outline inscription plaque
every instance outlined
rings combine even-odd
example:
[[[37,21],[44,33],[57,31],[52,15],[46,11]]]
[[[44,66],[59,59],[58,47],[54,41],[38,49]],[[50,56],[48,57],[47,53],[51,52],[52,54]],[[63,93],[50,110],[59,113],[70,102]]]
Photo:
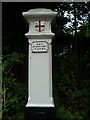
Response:
[[[47,52],[48,50],[48,43],[44,41],[34,41],[31,46],[32,52]]]

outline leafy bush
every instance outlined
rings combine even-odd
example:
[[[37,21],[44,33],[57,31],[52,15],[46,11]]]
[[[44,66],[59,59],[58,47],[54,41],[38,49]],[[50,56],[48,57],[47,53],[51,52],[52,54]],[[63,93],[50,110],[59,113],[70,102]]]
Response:
[[[56,109],[58,110],[56,111],[57,115],[56,113],[57,118],[60,118],[60,120],[66,118],[68,119],[66,120],[69,120],[71,118],[75,118],[69,111],[64,108],[64,106],[62,106]]]
[[[90,91],[89,93],[90,88],[89,87],[90,83],[89,81],[90,77],[89,74],[90,76],[89,68],[90,70],[89,61],[89,50],[83,51],[80,57],[79,66],[78,70],[76,67],[75,54],[72,52],[67,53],[57,56],[55,56],[53,61],[54,61],[53,65],[54,72],[53,76],[54,82],[56,106],[58,107],[60,106],[57,112],[60,117],[60,118],[67,117],[68,119],[68,113],[70,113],[72,117],[73,115],[77,120],[81,119],[82,120],[86,119],[88,120],[89,118],[89,101]],[[57,67],[55,65],[57,64],[58,64]],[[62,106],[63,104],[63,107],[61,107]]]
[[[24,86],[23,82],[19,82],[16,77],[16,73],[14,72],[17,70],[14,71],[15,68],[16,70],[15,66],[20,66],[18,65],[24,66],[24,56],[23,54],[19,54],[15,52],[12,53],[7,55],[3,55],[2,60],[2,77],[3,93],[3,107],[2,105],[3,109],[3,120],[7,119],[8,120],[15,120],[17,118],[19,120],[21,120],[20,116],[17,115],[20,114],[21,114],[20,110],[21,111],[22,109],[22,116],[23,116],[23,112],[25,104],[25,96],[26,92],[25,85]]]

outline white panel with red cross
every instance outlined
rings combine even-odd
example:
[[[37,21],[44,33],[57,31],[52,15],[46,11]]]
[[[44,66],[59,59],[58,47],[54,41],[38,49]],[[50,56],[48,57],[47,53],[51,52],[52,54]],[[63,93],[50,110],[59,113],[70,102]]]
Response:
[[[40,32],[44,31],[45,27],[45,21],[36,21],[35,24],[35,30],[39,32]]]

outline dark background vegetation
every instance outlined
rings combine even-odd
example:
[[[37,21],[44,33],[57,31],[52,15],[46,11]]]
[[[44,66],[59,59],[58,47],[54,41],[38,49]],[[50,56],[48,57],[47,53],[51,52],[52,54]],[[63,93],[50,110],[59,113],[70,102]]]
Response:
[[[90,110],[89,106],[90,86],[89,88],[90,82],[90,28],[90,10],[89,6],[90,2],[86,3],[56,3],[58,2],[52,3],[36,3],[32,2],[26,3],[28,2],[9,3],[5,3],[5,1],[2,5],[2,52],[3,58],[2,56],[3,84],[3,116],[2,120],[23,120],[24,118],[24,110],[27,100],[27,90],[28,70],[27,72],[28,64],[28,43],[27,39],[24,34],[28,32],[28,25],[24,19],[22,15],[22,12],[28,11],[29,9],[38,8],[46,8],[50,9],[54,11],[57,10],[58,13],[55,20],[53,20],[52,25],[52,32],[56,33],[53,39],[52,45],[53,57],[53,90],[55,102],[56,110],[56,115],[58,119],[64,119],[62,118],[70,119],[74,118],[78,120],[80,119],[83,120],[89,120],[89,110]],[[74,17],[73,27],[68,29],[63,27],[67,22],[71,21],[70,18],[65,18],[63,13],[67,10],[69,14],[71,10]],[[79,29],[77,25],[80,20],[83,18],[79,15],[85,16],[86,15],[87,16],[87,20],[82,24],[80,28]],[[81,31],[77,32],[78,28],[79,30]],[[73,35],[71,32],[74,31]]]

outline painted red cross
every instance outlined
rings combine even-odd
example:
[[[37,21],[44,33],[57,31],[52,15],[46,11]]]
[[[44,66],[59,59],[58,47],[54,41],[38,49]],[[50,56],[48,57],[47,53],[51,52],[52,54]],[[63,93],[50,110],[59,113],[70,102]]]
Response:
[[[43,24],[45,23],[41,23],[44,21],[37,21],[35,27],[36,28],[38,28],[38,30],[40,33],[43,29],[44,30],[45,25]]]

